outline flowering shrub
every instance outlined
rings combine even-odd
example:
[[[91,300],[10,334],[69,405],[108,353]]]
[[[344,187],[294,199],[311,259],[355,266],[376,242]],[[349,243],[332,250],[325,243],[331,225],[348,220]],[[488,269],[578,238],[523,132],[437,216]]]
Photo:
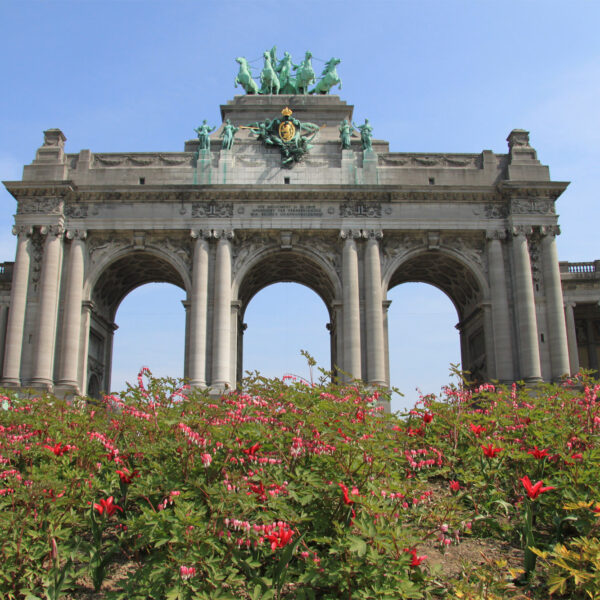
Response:
[[[578,597],[576,577],[557,585],[556,554],[581,546],[596,548],[600,508],[599,479],[600,387],[588,379],[529,391],[488,385],[476,390],[449,386],[441,400],[427,395],[406,415],[383,414],[379,393],[356,386],[316,386],[258,378],[246,381],[242,389],[218,397],[180,387],[172,380],[156,380],[143,371],[137,387],[97,403],[67,403],[52,397],[1,397],[0,428],[0,598],[84,598],[94,591],[111,599],[186,598],[461,598],[530,598]],[[498,547],[498,561],[482,556],[476,542]],[[459,557],[481,564],[477,571],[465,569]]]

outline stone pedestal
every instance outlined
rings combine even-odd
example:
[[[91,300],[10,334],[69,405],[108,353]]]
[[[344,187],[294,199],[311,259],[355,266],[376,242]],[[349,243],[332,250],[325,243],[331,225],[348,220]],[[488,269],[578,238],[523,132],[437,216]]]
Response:
[[[377,170],[378,161],[377,154],[372,150],[365,150],[363,154],[363,184],[375,185],[378,183]]]

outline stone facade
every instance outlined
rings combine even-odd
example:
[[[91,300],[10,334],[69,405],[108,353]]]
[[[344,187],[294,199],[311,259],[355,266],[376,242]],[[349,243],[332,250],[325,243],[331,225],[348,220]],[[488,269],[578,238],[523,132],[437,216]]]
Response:
[[[184,374],[195,386],[234,386],[242,372],[244,313],[252,297],[268,284],[287,280],[307,285],[321,297],[329,312],[332,369],[374,384],[389,384],[387,291],[408,280],[429,283],[444,291],[457,307],[463,367],[479,379],[540,381],[555,379],[579,366],[572,304],[597,304],[600,294],[596,268],[584,276],[559,266],[555,240],[558,230],[555,202],[568,183],[551,181],[548,168],[540,163],[525,131],[513,130],[508,137],[508,153],[443,154],[391,153],[386,141],[373,140],[373,151],[363,151],[358,136],[349,150],[341,150],[337,130],[342,119],[352,119],[353,108],[335,96],[238,96],[221,107],[222,117],[237,126],[278,116],[285,105],[291,107],[295,118],[321,126],[310,152],[294,168],[282,168],[278,150],[261,144],[246,128],[238,131],[232,150],[221,149],[221,128],[212,134],[210,150],[198,151],[198,140],[187,141],[180,153],[64,153],[65,136],[59,129],[48,130],[32,164],[25,166],[22,180],[4,183],[17,202],[14,232],[17,237],[17,258],[0,272],[0,331],[4,338],[2,384],[93,394],[109,389],[115,313],[122,299],[136,287],[149,282],[169,282],[186,290],[186,341]],[[561,275],[566,288],[567,311],[565,320]]]

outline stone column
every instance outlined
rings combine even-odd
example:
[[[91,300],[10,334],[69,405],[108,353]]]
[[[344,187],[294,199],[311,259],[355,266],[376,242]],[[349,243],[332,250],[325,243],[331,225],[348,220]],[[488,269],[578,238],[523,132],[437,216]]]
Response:
[[[212,384],[218,389],[222,389],[229,385],[231,369],[230,365],[231,337],[231,245],[230,241],[233,237],[233,232],[215,232],[214,236],[218,238],[215,265],[213,343]]]
[[[368,382],[377,385],[385,385],[385,348],[383,326],[382,288],[381,275],[380,253],[378,240],[383,237],[383,233],[371,231],[366,244],[365,259],[365,310],[366,322]]]
[[[59,362],[59,376],[58,385],[69,390],[79,394],[84,385],[79,379],[80,344],[82,313],[82,303],[85,262],[85,241],[87,231],[67,231],[66,237],[71,240],[67,278],[67,288],[64,301],[62,340]]]
[[[519,328],[519,353],[521,370],[520,377],[527,382],[541,381],[541,371],[535,302],[531,266],[525,228],[513,227],[512,249],[514,268],[514,295]]]
[[[45,226],[41,228],[41,233],[47,237],[44,246],[40,286],[40,297],[38,311],[37,339],[34,348],[33,375],[31,382],[34,387],[40,387],[50,390],[53,386],[53,365],[54,361],[59,281],[62,253],[62,226]]]
[[[27,298],[29,277],[31,246],[30,236],[32,232],[30,227],[15,227],[12,232],[18,236],[16,257],[13,272],[10,303],[6,335],[3,375],[2,385],[12,387],[20,387],[20,372]]]
[[[354,238],[360,236],[360,232],[344,231],[340,235],[344,239],[343,258],[343,321],[344,325],[343,331],[344,364],[343,369],[348,376],[357,379],[361,378],[361,351],[360,328],[360,309],[359,286],[358,259],[357,246]]]
[[[501,240],[506,237],[505,231],[488,231],[487,235],[488,241],[487,249],[488,257],[493,334],[495,358],[495,379],[505,382],[514,381],[513,359],[512,326],[510,321],[507,291],[507,286]]]
[[[0,365],[4,365],[4,355],[6,339],[6,331],[8,318],[9,306],[7,305],[2,305],[0,308]]]
[[[192,231],[191,235],[194,241],[192,285],[190,310],[189,314],[190,318],[189,365],[189,376],[191,387],[206,387],[206,352],[207,330],[208,282],[208,262],[209,246],[201,231]]]
[[[559,232],[558,227],[543,227],[542,232],[542,259],[543,265],[544,287],[546,298],[549,348],[550,352],[552,378],[557,379],[570,372],[568,345],[564,309],[564,304],[555,237]]]
[[[574,375],[574,374],[578,373],[580,365],[579,364],[578,348],[576,334],[576,329],[574,315],[574,308],[576,304],[575,302],[565,302],[565,315],[570,363],[570,373]]]
[[[84,301],[82,304],[82,309],[80,333],[80,354],[82,359],[79,365],[79,369],[78,378],[81,383],[82,389],[81,388],[82,393],[87,394],[88,392],[88,376],[89,344],[90,336],[91,316],[94,309],[93,303],[90,301]]]

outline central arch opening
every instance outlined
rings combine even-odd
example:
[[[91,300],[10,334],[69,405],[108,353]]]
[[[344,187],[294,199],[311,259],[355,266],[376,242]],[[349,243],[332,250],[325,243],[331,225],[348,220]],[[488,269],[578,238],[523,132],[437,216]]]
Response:
[[[329,314],[321,298],[307,286],[295,283],[276,283],[268,286],[256,294],[249,303],[244,316],[244,321],[247,326],[244,332],[244,344],[243,367],[244,373],[257,371],[263,376],[280,378],[285,374],[295,375],[310,381],[311,373],[306,360],[299,352],[304,349],[317,361],[317,365],[328,369],[330,359],[330,334],[326,327],[329,322]],[[315,382],[319,377],[320,373],[316,371],[312,372]]]
[[[237,297],[239,301],[237,352],[237,380],[241,379],[246,371],[251,372],[256,370],[266,376],[281,377],[285,374],[296,374],[310,380],[310,375],[306,359],[300,355],[300,350],[306,350],[314,357],[318,365],[330,370],[335,368],[339,350],[336,330],[337,312],[335,307],[340,294],[340,287],[334,267],[320,253],[306,247],[282,248],[269,247],[257,254],[240,273],[236,285]]]

